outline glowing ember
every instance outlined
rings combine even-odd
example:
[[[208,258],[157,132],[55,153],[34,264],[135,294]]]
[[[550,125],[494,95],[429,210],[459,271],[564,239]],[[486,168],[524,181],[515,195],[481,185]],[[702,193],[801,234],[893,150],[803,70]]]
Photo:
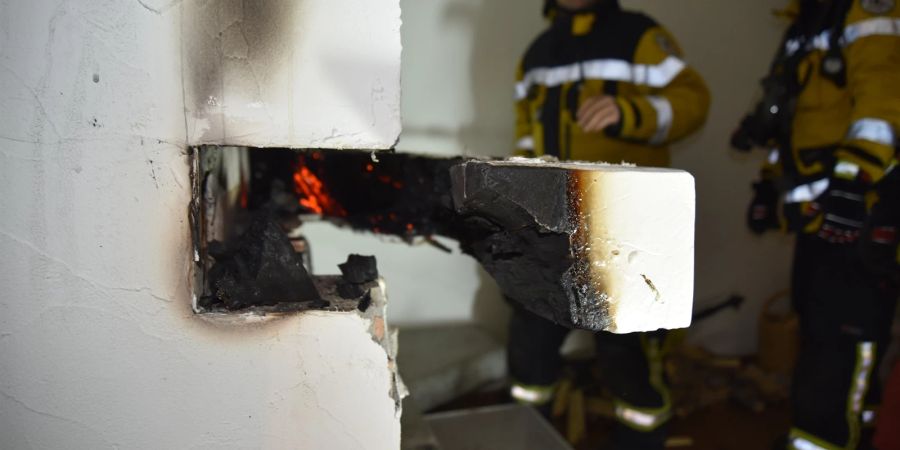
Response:
[[[300,197],[299,204],[310,211],[319,214],[329,216],[346,216],[346,211],[332,198],[328,194],[321,180],[312,172],[306,167],[301,162],[301,166],[294,172],[293,178],[296,192]]]
[[[242,177],[240,184],[240,190],[239,199],[241,208],[247,209],[249,204],[249,190],[246,182]]]

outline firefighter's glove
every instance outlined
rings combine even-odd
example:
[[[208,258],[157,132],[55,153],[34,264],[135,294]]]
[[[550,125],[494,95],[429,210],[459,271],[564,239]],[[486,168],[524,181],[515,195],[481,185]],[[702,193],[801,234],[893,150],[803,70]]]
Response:
[[[827,190],[817,201],[821,209],[822,222],[817,234],[819,238],[835,244],[852,244],[858,241],[861,233],[861,229],[866,221],[868,216],[866,200],[866,193],[871,189],[871,185],[864,174],[856,164],[840,161],[836,166]]]
[[[768,180],[763,180],[753,184],[754,196],[748,208],[746,220],[748,228],[755,234],[760,235],[770,230],[776,230],[780,228],[780,223],[778,215],[778,190],[772,181]]]

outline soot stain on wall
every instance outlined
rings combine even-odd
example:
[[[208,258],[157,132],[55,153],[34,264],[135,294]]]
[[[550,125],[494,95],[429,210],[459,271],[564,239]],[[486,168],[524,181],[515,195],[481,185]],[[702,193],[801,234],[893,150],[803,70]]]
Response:
[[[228,136],[220,109],[229,105],[229,86],[242,88],[252,81],[258,89],[250,95],[260,96],[259,86],[270,81],[270,77],[292,64],[293,49],[302,36],[296,19],[305,2],[301,0],[224,0],[212,2],[185,2],[184,7],[182,33],[182,59],[185,94],[186,105],[187,113],[201,119],[210,119],[210,125],[214,130],[218,127],[223,136]],[[188,130],[191,135],[203,130]],[[255,101],[264,102],[259,97]]]

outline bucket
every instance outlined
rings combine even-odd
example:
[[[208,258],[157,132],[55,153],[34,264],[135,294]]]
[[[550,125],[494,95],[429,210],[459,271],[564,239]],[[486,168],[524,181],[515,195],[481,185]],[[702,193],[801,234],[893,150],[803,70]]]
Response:
[[[799,349],[799,319],[790,304],[789,291],[785,290],[774,294],[764,302],[759,321],[759,340],[758,361],[761,368],[770,373],[789,377],[792,373],[796,362]],[[778,306],[780,302],[788,303],[785,305]]]

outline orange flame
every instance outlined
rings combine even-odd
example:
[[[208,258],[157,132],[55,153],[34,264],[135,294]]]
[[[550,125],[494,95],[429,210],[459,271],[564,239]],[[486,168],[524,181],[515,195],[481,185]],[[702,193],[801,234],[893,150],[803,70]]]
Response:
[[[333,216],[346,216],[346,211],[332,198],[328,194],[321,180],[312,172],[306,167],[301,165],[293,176],[296,193],[301,196],[299,204],[312,212],[322,215]]]

